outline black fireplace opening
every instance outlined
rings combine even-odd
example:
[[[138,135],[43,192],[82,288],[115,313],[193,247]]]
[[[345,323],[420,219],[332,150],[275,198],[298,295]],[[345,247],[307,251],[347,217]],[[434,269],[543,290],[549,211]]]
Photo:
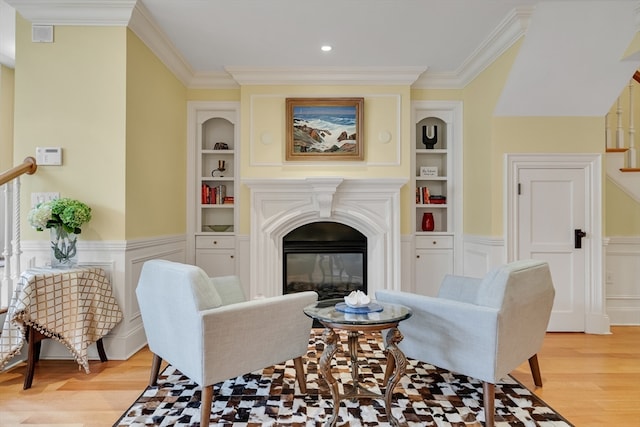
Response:
[[[342,298],[353,291],[359,290],[367,293],[367,238],[359,231],[347,225],[335,222],[324,221],[306,224],[291,231],[283,239],[283,294],[312,290],[317,292],[321,301],[336,298]]]

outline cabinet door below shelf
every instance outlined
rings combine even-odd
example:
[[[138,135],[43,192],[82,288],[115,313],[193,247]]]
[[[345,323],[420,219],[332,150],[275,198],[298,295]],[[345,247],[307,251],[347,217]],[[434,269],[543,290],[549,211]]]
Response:
[[[196,256],[195,263],[206,272],[208,276],[213,277],[232,275],[236,275],[235,262],[235,250],[231,249],[198,249],[196,252]]]
[[[415,293],[430,296],[436,296],[440,287],[440,285],[445,275],[453,273],[453,249],[416,249],[415,272]]]

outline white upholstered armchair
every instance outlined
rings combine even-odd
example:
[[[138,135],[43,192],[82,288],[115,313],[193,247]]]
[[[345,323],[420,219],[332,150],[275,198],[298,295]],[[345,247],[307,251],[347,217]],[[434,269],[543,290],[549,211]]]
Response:
[[[396,291],[378,291],[375,296],[379,301],[405,305],[413,310],[413,316],[400,324],[399,329],[405,338],[397,345],[409,357],[483,381],[483,395],[486,426],[493,426],[495,417],[495,384],[528,359],[536,386],[543,386],[537,359],[537,353],[541,347],[551,313],[555,292],[547,263],[533,260],[523,260],[514,262],[493,270],[482,279],[454,276],[445,276],[437,298]]]
[[[153,260],[144,262],[136,292],[149,347],[154,356],[149,385],[156,385],[161,362],[165,360],[202,387],[201,416],[201,426],[208,427],[213,394],[213,384],[291,359],[295,364],[297,381],[302,392],[306,393],[306,382],[302,357],[307,353],[312,320],[303,313],[303,307],[316,302],[318,295],[314,292],[304,292],[275,297],[246,301],[238,278],[234,276],[209,278],[203,270],[196,266],[161,260]]]

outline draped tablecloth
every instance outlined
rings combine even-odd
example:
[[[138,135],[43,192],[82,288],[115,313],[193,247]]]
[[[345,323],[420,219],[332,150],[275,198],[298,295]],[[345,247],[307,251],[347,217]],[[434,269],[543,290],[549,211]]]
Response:
[[[66,269],[36,268],[27,270],[21,274],[8,310],[0,336],[0,368],[7,364],[9,360],[19,353],[26,339],[27,326],[32,327],[43,334],[64,344],[72,354],[79,365],[89,374],[88,356],[87,352],[88,346],[105,336],[122,320],[122,313],[112,293],[111,284],[103,269],[90,267]]]

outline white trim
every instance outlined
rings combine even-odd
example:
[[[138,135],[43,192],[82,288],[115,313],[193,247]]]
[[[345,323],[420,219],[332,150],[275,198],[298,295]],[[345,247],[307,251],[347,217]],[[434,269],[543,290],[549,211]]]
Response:
[[[409,85],[413,84],[420,75],[426,71],[426,67],[299,67],[290,68],[278,67],[237,67],[226,67],[225,70],[241,85]]]
[[[530,7],[519,7],[512,10],[498,26],[461,65],[455,72],[443,73],[432,73],[427,70],[411,87],[418,89],[426,88],[433,89],[460,89],[465,87],[525,34],[534,9]]]
[[[5,0],[5,2],[13,6],[20,15],[35,25],[119,26],[126,26],[131,18],[132,11],[136,4],[137,0],[96,0],[90,1],[68,0]]]
[[[586,170],[587,178],[585,191],[589,201],[589,211],[584,213],[587,218],[586,223],[590,224],[590,238],[585,241],[587,252],[590,256],[585,261],[587,288],[585,292],[585,332],[590,333],[604,334],[609,333],[609,319],[606,313],[603,278],[603,272],[602,205],[602,155],[598,153],[580,153],[572,154],[538,153],[528,154],[504,154],[504,169],[505,228],[507,261],[516,260],[518,244],[517,239],[517,201],[516,192],[518,181],[518,173],[520,169],[531,168],[578,168]]]
[[[404,178],[367,179],[354,179],[338,177],[318,177],[314,178],[245,179],[241,181],[251,189],[251,215],[250,252],[251,272],[250,297],[282,295],[282,239],[290,231],[302,225],[318,221],[334,221],[348,225],[358,230],[367,237],[368,292],[372,294],[379,289],[401,289],[400,252],[400,189],[408,180]]]
[[[155,22],[146,8],[141,2],[137,2],[131,14],[131,18],[129,22],[129,27],[176,77],[186,86],[192,81],[194,73],[189,63],[183,57],[179,51],[173,44],[156,22]]]
[[[135,290],[142,265],[146,260],[160,258],[185,263],[185,235],[172,235],[126,241],[92,241],[80,240],[78,244],[79,254],[78,265],[91,265],[101,267],[108,271],[114,295],[123,313],[123,319],[104,339],[105,349],[110,360],[124,360],[130,357],[147,343],[135,295]],[[27,268],[46,265],[50,258],[50,243],[46,239],[23,241],[24,254],[21,271]],[[65,359],[72,357],[64,347],[48,344],[43,345],[42,358]],[[93,344],[89,350],[89,358],[97,359],[97,353]]]
[[[463,101],[411,101],[411,147],[415,142],[415,127],[417,122],[416,111],[427,111],[446,122],[449,129],[451,147],[448,147],[451,162],[448,166],[450,179],[453,184],[453,196],[449,195],[453,200],[453,212],[451,217],[454,243],[454,274],[462,274],[464,263],[461,249],[463,245],[462,233],[463,227],[463,148],[464,142],[463,127]],[[415,224],[415,209],[412,209],[411,224]],[[410,173],[412,177],[416,175],[414,169]],[[412,164],[416,162],[414,158]]]
[[[286,165],[299,167],[312,166],[318,166],[318,161],[296,161],[295,164],[283,161],[284,157],[283,147],[287,144],[285,140],[286,129],[282,128],[281,141],[274,141],[273,146],[278,148],[283,152],[279,162],[260,162],[255,156],[253,147],[257,147],[262,141],[257,141],[254,135],[263,131],[262,129],[257,129],[254,123],[255,109],[254,104],[254,100],[263,98],[282,99],[284,104],[284,99],[289,96],[285,94],[254,94],[249,97],[249,156],[249,164],[253,167],[282,167]],[[322,162],[322,166],[337,166],[359,168],[377,166],[400,166],[402,160],[401,156],[402,142],[402,95],[390,93],[392,94],[371,94],[365,96],[365,104],[367,99],[382,98],[395,98],[396,104],[395,112],[396,116],[395,121],[396,125],[393,131],[398,136],[391,141],[395,144],[395,157],[386,162],[356,161],[349,162],[345,161],[335,161],[327,160]],[[367,125],[365,123],[365,158],[367,149],[379,142],[376,135],[370,135],[366,130]],[[349,94],[338,94],[324,93],[323,97],[340,97],[349,96]],[[296,97],[317,97],[317,95],[307,94],[296,94]],[[352,94],[352,96],[361,96],[361,94]],[[271,133],[270,129],[265,131]]]

